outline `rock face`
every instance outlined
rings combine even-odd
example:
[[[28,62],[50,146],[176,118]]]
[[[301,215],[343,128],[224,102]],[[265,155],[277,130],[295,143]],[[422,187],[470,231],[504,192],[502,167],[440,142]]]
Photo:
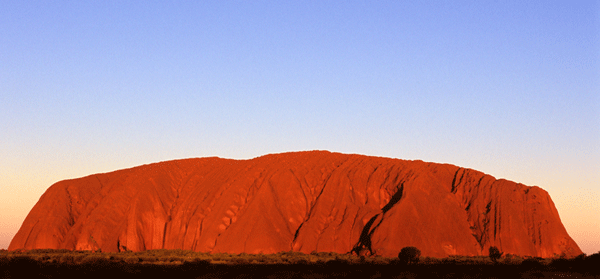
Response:
[[[537,187],[531,187],[487,175],[480,172],[451,165],[318,151],[266,155],[250,160],[203,158],[168,161],[58,182],[48,189],[31,211],[9,246],[9,250],[42,248],[111,251],[161,249],[184,249],[207,252],[252,253],[273,253],[292,250],[308,253],[315,251],[351,252],[370,255],[396,256],[402,247],[415,246],[421,250],[423,256],[444,257],[450,255],[486,255],[491,245],[508,254],[547,257],[563,253],[570,257],[582,252],[567,233],[547,192]]]

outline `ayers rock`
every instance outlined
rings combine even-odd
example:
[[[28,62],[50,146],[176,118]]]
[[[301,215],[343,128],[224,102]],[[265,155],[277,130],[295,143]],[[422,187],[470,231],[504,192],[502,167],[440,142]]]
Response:
[[[396,256],[402,247],[415,246],[421,250],[423,256],[444,257],[450,255],[486,255],[490,246],[496,246],[503,252],[517,255],[549,257],[559,254],[574,256],[582,253],[563,227],[553,202],[546,191],[490,176],[480,172],[451,165],[318,151],[266,155],[248,160],[235,160],[212,157],[168,161],[58,182],[46,191],[31,211],[9,246],[9,250],[40,248],[112,251],[162,249],[182,249],[206,252],[253,253],[274,253],[283,251],[356,253],[370,255]]]

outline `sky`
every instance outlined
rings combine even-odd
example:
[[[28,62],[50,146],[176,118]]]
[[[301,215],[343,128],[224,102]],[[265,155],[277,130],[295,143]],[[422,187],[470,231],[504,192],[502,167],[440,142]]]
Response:
[[[600,250],[600,1],[108,1],[0,1],[0,233],[0,248],[6,249],[28,213],[47,188],[57,181],[172,159],[213,156],[245,160],[271,153],[306,150],[320,150],[453,164],[531,186],[539,186],[549,193],[569,234],[588,255]]]

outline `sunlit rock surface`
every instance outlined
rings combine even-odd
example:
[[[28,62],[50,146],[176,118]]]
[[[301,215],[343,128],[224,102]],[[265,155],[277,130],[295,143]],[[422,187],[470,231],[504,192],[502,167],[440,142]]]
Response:
[[[547,257],[564,254],[572,257],[582,252],[567,233],[548,193],[542,189],[495,178],[477,171],[451,165],[318,151],[266,155],[250,160],[203,158],[168,161],[58,182],[48,189],[31,211],[9,246],[9,250],[43,248],[112,251],[162,249],[185,249],[205,252],[254,253],[274,253],[282,251],[357,253],[364,255],[396,256],[403,246],[416,246],[424,256],[442,257],[450,255],[487,255],[489,246],[495,246],[507,254]]]

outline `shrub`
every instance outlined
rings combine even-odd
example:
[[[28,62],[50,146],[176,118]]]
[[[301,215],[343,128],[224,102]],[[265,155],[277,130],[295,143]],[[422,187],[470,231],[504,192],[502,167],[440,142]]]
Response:
[[[140,256],[139,259],[140,262],[157,262],[158,260],[158,258],[154,256]]]
[[[59,262],[63,264],[73,264],[75,263],[75,259],[74,259],[73,255],[67,254],[60,256]]]
[[[130,256],[132,257],[127,257],[123,259],[126,263],[131,264],[136,264],[140,262],[140,258],[139,258],[136,256]]]
[[[247,259],[245,258],[235,258],[233,261],[234,263],[238,265],[247,264],[249,263]]]
[[[91,255],[80,260],[82,261],[78,264],[86,265],[99,266],[103,265],[107,265],[110,261],[110,260],[105,258],[101,256],[97,256]]]
[[[400,262],[406,264],[417,263],[419,262],[419,258],[421,255],[421,251],[415,247],[409,246],[411,247],[406,247],[402,248],[398,255],[398,258]]]
[[[499,251],[498,247],[492,246],[489,249],[489,256],[491,260],[495,263],[499,260],[503,253]]]

